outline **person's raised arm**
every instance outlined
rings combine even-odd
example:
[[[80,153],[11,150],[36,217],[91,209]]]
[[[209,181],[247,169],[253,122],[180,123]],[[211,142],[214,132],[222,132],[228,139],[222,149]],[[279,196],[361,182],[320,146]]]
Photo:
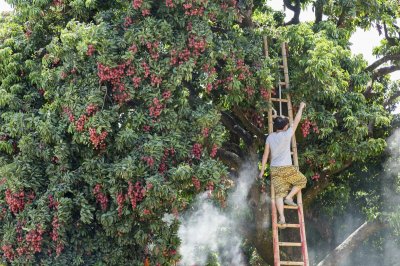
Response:
[[[305,109],[306,104],[303,102],[301,102],[300,105],[299,109],[294,119],[292,127],[292,131],[293,133],[291,134],[294,134],[301,119],[302,114],[304,107]]]
[[[261,178],[263,177],[267,161],[268,161],[270,147],[268,142],[267,144],[266,142],[265,147],[262,159],[262,164],[260,173],[258,178],[262,179]]]

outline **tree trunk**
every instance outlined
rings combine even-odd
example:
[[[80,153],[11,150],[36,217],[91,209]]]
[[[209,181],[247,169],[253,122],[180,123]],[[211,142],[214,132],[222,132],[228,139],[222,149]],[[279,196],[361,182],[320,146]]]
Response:
[[[258,253],[263,260],[269,264],[273,263],[273,253],[271,227],[270,228],[271,222],[270,195],[268,185],[263,192],[260,188],[260,184],[256,181],[251,188],[248,195],[248,202],[254,217],[254,223],[250,224],[246,224],[244,229],[246,237],[252,244],[256,248]],[[253,167],[257,169],[257,156],[256,149],[250,151],[248,157],[250,161],[254,163]]]
[[[315,23],[318,23],[322,21],[323,15],[323,1],[319,0],[318,0],[314,3],[315,13]]]
[[[332,266],[339,265],[344,260],[365,240],[371,235],[376,232],[386,227],[386,224],[377,220],[372,221],[368,221],[363,224],[358,228],[337,247],[330,253],[320,262],[316,266]]]
[[[256,184],[254,184],[249,193],[249,205],[251,206],[254,218],[254,225],[248,226],[246,236],[248,239],[257,250],[257,252],[263,260],[269,264],[273,264],[273,252],[271,228],[271,217],[270,213],[271,211],[270,206],[269,193],[264,193],[260,191],[260,187]]]
[[[243,28],[252,28],[254,27],[254,23],[252,20],[252,16],[254,5],[253,1],[252,0],[248,1],[244,1],[240,0],[238,2],[238,6],[240,13],[241,17],[240,26]]]
[[[285,7],[294,12],[294,14],[291,20],[284,25],[295,25],[300,23],[299,16],[300,18],[301,6],[301,1],[299,0],[295,0],[295,4],[293,6],[290,0],[283,0]]]

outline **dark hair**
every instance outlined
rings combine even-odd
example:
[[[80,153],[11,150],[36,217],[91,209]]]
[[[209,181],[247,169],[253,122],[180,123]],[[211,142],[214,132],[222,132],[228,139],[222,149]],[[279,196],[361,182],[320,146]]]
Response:
[[[279,116],[275,118],[274,117],[273,123],[275,130],[281,130],[289,123],[289,119],[285,117],[281,117]]]

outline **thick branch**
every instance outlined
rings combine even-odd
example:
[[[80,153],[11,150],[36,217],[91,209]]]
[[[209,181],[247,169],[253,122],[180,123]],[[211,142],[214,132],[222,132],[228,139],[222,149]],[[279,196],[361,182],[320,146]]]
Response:
[[[400,60],[400,54],[393,54],[391,55],[387,55],[377,60],[366,68],[365,69],[366,72],[372,71],[378,67],[382,64],[387,62],[389,61]]]
[[[315,11],[314,10],[315,14],[315,23],[318,23],[322,21],[323,13],[323,2],[321,0],[317,0],[314,5]]]
[[[211,26],[211,30],[214,32],[219,33],[227,33],[227,30],[224,28],[217,26]]]
[[[291,4],[291,0],[285,0],[283,1],[285,6],[285,7],[294,12],[296,11],[296,7],[295,6]]]
[[[395,101],[399,96],[400,98],[400,90],[398,91],[397,91],[385,101],[383,105],[385,108],[393,103],[393,101]]]
[[[379,69],[377,69],[380,65],[384,64],[390,61],[399,61],[400,59],[400,53],[398,54],[394,54],[386,55],[372,63],[363,70],[366,72],[372,72],[372,76],[370,81],[368,83],[366,89],[363,94],[366,98],[371,97],[373,84],[376,79],[380,77],[393,72],[399,70],[400,66],[395,65],[387,67],[383,67]],[[354,88],[352,84],[349,89],[350,91]]]
[[[228,151],[232,152],[236,154],[241,158],[246,158],[243,155],[243,151],[239,144],[235,143],[232,141],[227,141],[227,142],[223,144],[222,148]]]
[[[383,23],[384,29],[385,37],[387,41],[390,46],[395,46],[398,40],[395,39],[397,38],[391,37],[389,36],[389,32],[387,28],[386,23]],[[392,26],[395,26],[397,30],[399,28],[395,25]],[[400,38],[400,34],[398,31],[399,35],[399,39]]]
[[[343,27],[345,20],[346,16],[346,12],[342,7],[342,12],[339,17],[337,24],[338,29],[339,28]]]
[[[263,132],[250,121],[247,118],[244,114],[242,109],[236,106],[232,109],[235,116],[237,116],[242,123],[248,131],[249,131],[257,137],[257,139],[256,141],[260,143],[263,142],[264,136]]]
[[[254,26],[254,24],[252,20],[253,7],[254,7],[253,1],[247,1],[239,0],[238,7],[239,5],[239,10],[241,17],[241,22],[240,24],[242,28],[253,28]]]
[[[340,265],[359,245],[371,235],[376,232],[379,231],[388,225],[384,223],[377,220],[373,221],[370,221],[363,224],[358,228],[346,239],[320,262],[319,262],[317,266],[329,266]]]
[[[391,65],[393,66],[383,67],[378,69],[373,72],[373,74],[372,79],[375,80],[377,78],[396,71],[400,70],[400,65]]]
[[[367,87],[363,94],[367,99],[373,95],[372,90],[374,81],[378,78],[387,74],[400,70],[400,65],[391,65],[393,66],[384,67],[377,69],[373,70],[372,76],[370,81],[368,82]],[[399,58],[400,59],[400,54],[398,55],[397,55]],[[371,67],[373,65],[372,63]],[[380,60],[376,61],[377,62]]]
[[[238,170],[243,163],[243,162],[238,155],[232,152],[220,148],[217,152],[217,156],[224,164],[229,166],[229,167],[237,170],[237,168]]]
[[[372,94],[372,91],[374,80],[372,79],[368,81],[366,89],[363,94],[364,96],[364,97],[368,98],[372,96],[373,92]]]
[[[294,12],[294,14],[292,18],[286,25],[299,24],[300,22],[299,18],[300,16],[301,9],[300,0],[296,0],[295,5],[293,5],[291,4],[291,0],[283,0],[284,3],[286,7],[290,10]]]
[[[249,146],[251,146],[253,143],[253,139],[250,133],[248,132],[240,126],[238,124],[232,116],[226,112],[222,112],[221,121],[225,127],[226,127],[232,132],[236,134],[243,139],[245,143]]]

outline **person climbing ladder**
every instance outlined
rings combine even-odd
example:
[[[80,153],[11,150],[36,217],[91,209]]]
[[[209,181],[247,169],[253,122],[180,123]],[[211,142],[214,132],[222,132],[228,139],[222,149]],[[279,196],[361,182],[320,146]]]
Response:
[[[291,143],[291,139],[294,134],[301,119],[302,113],[306,105],[304,102],[301,102],[299,109],[291,126],[289,128],[289,119],[285,117],[279,116],[275,117],[273,121],[275,132],[271,133],[267,138],[263,155],[261,170],[259,176],[260,180],[263,177],[267,161],[270,153],[271,153],[271,164],[270,162],[271,178],[272,184],[275,190],[276,207],[279,214],[279,219],[278,224],[286,224],[284,213],[284,204],[292,206],[298,206],[293,200],[293,197],[303,188],[306,186],[307,178],[293,165],[292,160],[290,147]]]

